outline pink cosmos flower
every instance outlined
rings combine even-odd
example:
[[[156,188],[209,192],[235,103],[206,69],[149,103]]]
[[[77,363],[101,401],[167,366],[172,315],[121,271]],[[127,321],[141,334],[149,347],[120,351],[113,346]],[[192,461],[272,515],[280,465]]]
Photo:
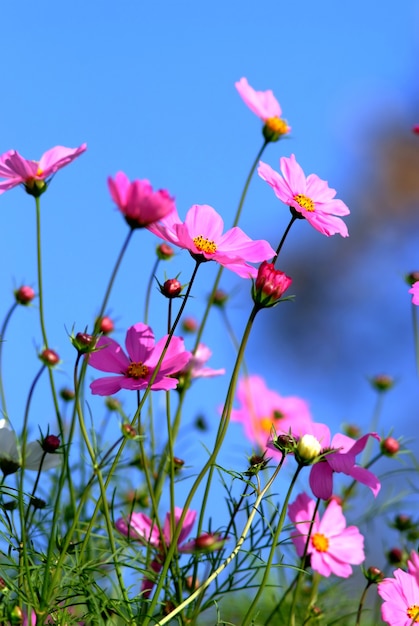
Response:
[[[70,163],[87,149],[87,145],[85,143],[76,149],[57,146],[44,153],[39,161],[35,161],[24,159],[17,151],[13,150],[7,152],[0,156],[0,177],[7,179],[7,180],[0,182],[0,194],[22,183],[29,192],[36,186],[40,190],[45,190],[49,178],[53,176],[58,170]],[[45,185],[40,184],[39,181],[45,181]]]
[[[153,191],[152,187],[148,180],[135,180],[131,183],[127,176],[122,172],[118,172],[113,179],[108,176],[108,185],[111,196],[131,228],[141,228],[159,220],[175,209],[175,203],[173,199],[166,190]]]
[[[412,295],[412,303],[415,305],[419,305],[419,281],[418,281],[414,283],[409,291]]]
[[[365,447],[369,437],[373,437],[380,442],[380,437],[375,433],[369,433],[357,440],[351,438],[343,434],[337,434],[331,439],[330,431],[327,425],[313,422],[305,433],[314,435],[321,444],[323,453],[328,452],[322,461],[315,463],[311,468],[309,483],[314,495],[318,498],[327,500],[332,496],[333,486],[333,473],[343,473],[369,487],[376,497],[381,487],[379,480],[373,473],[366,469],[356,465],[356,457]]]
[[[312,421],[308,405],[303,399],[293,396],[283,397],[276,392],[268,388],[263,378],[253,375],[241,379],[238,384],[237,397],[240,407],[231,411],[231,420],[242,423],[247,437],[252,443],[256,443],[261,449],[265,449],[273,427],[278,431],[299,435],[309,428]]]
[[[183,224],[175,210],[158,223],[147,226],[150,231],[168,242],[188,250],[195,260],[200,262],[215,261],[242,277],[248,278],[257,276],[257,269],[247,263],[252,262],[259,262],[273,257],[275,253],[269,243],[263,240],[252,240],[238,227],[234,227],[223,234],[224,223],[220,215],[210,205],[194,205],[189,209]]]
[[[246,78],[242,77],[239,81],[234,84],[241,97],[250,110],[263,120],[270,130],[279,136],[290,132],[291,130],[286,121],[281,118],[282,112],[280,105],[271,90],[265,91],[256,91],[250,86]]]
[[[386,578],[378,584],[378,593],[384,601],[381,608],[381,614],[383,621],[391,626],[409,626],[419,622],[419,584],[416,577],[400,569],[398,569],[393,572],[394,578]]]
[[[418,552],[412,551],[410,555],[410,557],[407,562],[408,568],[409,573],[416,578],[416,579],[419,585],[419,556]]]
[[[126,335],[125,345],[128,357],[119,344],[109,337],[100,337],[96,345],[96,350],[86,355],[89,365],[101,371],[113,373],[117,375],[97,379],[91,383],[90,387],[93,394],[108,396],[113,394],[121,389],[142,390],[147,388],[166,343],[168,336],[166,335],[155,344],[154,334],[150,327],[142,323],[137,323],[129,328]],[[170,376],[177,373],[186,366],[191,357],[191,353],[185,350],[183,339],[173,336],[154,381],[151,386],[151,390],[167,390],[176,388],[178,381]]]
[[[208,361],[212,354],[211,350],[203,343],[200,343],[186,366],[181,373],[189,373],[191,379],[198,378],[214,377],[216,376],[225,374],[225,369],[223,368],[216,370],[205,366],[206,362]]]
[[[341,507],[336,501],[332,500],[327,507],[321,519],[317,511],[311,531],[307,553],[310,557],[311,568],[323,576],[328,577],[332,574],[344,578],[349,577],[352,573],[351,565],[359,565],[365,560],[364,549],[364,539],[357,527],[353,526],[346,527],[346,521]],[[288,507],[288,513],[292,522],[296,527],[297,533],[290,535],[299,556],[303,555],[315,509],[315,501],[309,498],[307,494],[303,493]]]
[[[341,200],[335,199],[336,191],[328,187],[328,183],[313,173],[306,177],[301,167],[296,161],[295,156],[291,154],[290,158],[283,157],[279,160],[282,176],[266,163],[260,162],[258,170],[258,175],[272,187],[276,195],[281,201],[290,206],[291,210],[301,218],[306,218],[315,229],[328,236],[338,233],[344,237],[348,237],[348,231],[344,222],[338,216],[348,215],[350,212],[348,208]]]
[[[172,540],[172,533],[171,514],[167,512],[162,532],[162,538],[159,532],[157,525],[154,524],[149,517],[142,513],[132,513],[127,523],[126,519],[122,518],[118,519],[115,523],[116,529],[122,534],[145,545],[149,545],[156,550],[156,555],[150,564],[151,570],[157,574],[161,571],[164,554],[162,547],[162,541],[169,547]],[[177,543],[179,552],[191,552],[195,547],[195,540],[185,543],[183,542],[189,534],[194,524],[196,517],[196,511],[188,510],[185,517]],[[145,598],[149,596],[154,585],[154,578],[149,578],[145,577],[143,581],[141,589],[144,593]],[[174,527],[178,526],[183,509],[176,506],[174,512],[175,514]]]

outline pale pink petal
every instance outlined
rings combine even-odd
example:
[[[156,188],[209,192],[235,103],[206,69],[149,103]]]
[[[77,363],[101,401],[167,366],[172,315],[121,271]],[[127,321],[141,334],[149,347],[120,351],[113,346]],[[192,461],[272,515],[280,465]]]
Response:
[[[39,162],[39,168],[43,174],[42,178],[46,178],[71,162],[80,155],[87,149],[87,144],[83,143],[79,148],[68,148],[61,146],[57,146],[45,152],[42,156]]]
[[[223,221],[220,215],[216,212],[214,208],[208,205],[193,205],[188,211],[185,220],[185,224],[192,239],[200,235],[210,240],[213,240],[217,243],[222,234],[224,225]]]
[[[242,77],[239,81],[234,84],[236,88],[243,100],[252,112],[265,121],[267,119],[271,117],[281,117],[282,112],[281,108],[272,91],[270,90],[262,92],[254,90],[249,84],[246,78]]]
[[[409,291],[410,294],[412,294],[412,303],[415,305],[419,305],[419,281],[418,281],[414,283]]]
[[[128,329],[125,342],[126,349],[132,361],[137,362],[146,363],[153,351],[155,341],[152,329],[144,323],[137,323]]]

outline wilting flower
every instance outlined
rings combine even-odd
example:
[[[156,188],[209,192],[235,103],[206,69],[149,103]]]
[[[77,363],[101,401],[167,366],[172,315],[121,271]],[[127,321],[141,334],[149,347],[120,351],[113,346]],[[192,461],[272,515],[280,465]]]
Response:
[[[414,283],[409,291],[412,295],[412,303],[415,305],[419,305],[419,281],[418,281]]]
[[[321,452],[324,456],[323,460],[316,463],[311,467],[309,482],[314,495],[318,498],[327,500],[332,496],[333,486],[333,473],[343,473],[369,487],[375,496],[378,494],[381,485],[376,476],[370,471],[356,464],[356,457],[365,447],[370,436],[380,441],[380,437],[375,433],[369,433],[357,440],[351,438],[343,434],[337,434],[331,439],[329,428],[325,425],[313,422],[306,433],[314,435],[321,444],[322,448]]]
[[[126,335],[125,345],[128,357],[118,343],[109,337],[100,337],[97,342],[95,351],[86,355],[89,365],[103,372],[110,372],[117,375],[97,379],[91,383],[90,387],[93,394],[106,396],[114,394],[121,389],[142,390],[148,387],[169,335],[165,336],[156,343],[152,329],[144,323],[137,323],[129,328]],[[185,350],[183,339],[176,337],[172,337],[162,362],[151,386],[151,390],[167,390],[176,388],[178,381],[170,376],[183,369],[191,358],[191,354]]]
[[[113,200],[123,215],[131,228],[141,228],[159,220],[175,209],[175,203],[173,199],[166,190],[162,190],[154,191],[148,180],[135,180],[131,183],[127,176],[122,172],[118,172],[114,178],[108,177],[108,187]]]
[[[184,224],[179,218],[177,211],[173,211],[158,223],[147,226],[150,231],[168,242],[188,250],[195,260],[200,262],[215,261],[244,278],[255,277],[258,270],[247,263],[259,262],[273,257],[275,253],[269,243],[263,240],[252,240],[238,227],[234,227],[223,234],[224,223],[220,215],[210,205],[193,205],[187,213]]]
[[[171,514],[167,512],[161,535],[156,524],[146,515],[142,513],[132,513],[128,520],[121,518],[115,522],[116,529],[122,534],[132,540],[138,541],[155,549],[157,553],[150,564],[151,569],[156,573],[160,572],[162,565],[162,559],[164,559],[164,551],[162,547],[162,543],[170,546],[172,539],[172,533]],[[195,542],[194,540],[185,544],[184,541],[189,534],[194,524],[196,517],[196,511],[188,510],[185,517],[177,543],[179,552],[191,552],[195,547]],[[145,597],[148,597],[154,585],[154,578],[152,579],[145,577],[143,581],[141,589],[144,593]],[[174,514],[174,527],[176,528],[184,509],[175,506]]]
[[[277,197],[291,208],[293,214],[301,218],[306,218],[315,229],[328,236],[338,233],[344,237],[348,236],[348,231],[346,225],[339,216],[349,215],[350,211],[347,206],[340,199],[335,199],[336,191],[328,187],[328,183],[313,173],[306,177],[301,167],[296,161],[295,156],[291,154],[290,158],[282,157],[279,162],[282,176],[266,163],[260,162],[258,170],[258,175],[272,187]]]
[[[87,149],[87,145],[85,143],[76,149],[57,146],[44,153],[39,161],[35,161],[24,159],[17,151],[13,150],[7,152],[0,156],[0,177],[8,179],[0,183],[0,194],[22,183],[28,192],[34,195],[39,195],[45,191],[50,178],[60,169],[70,163]]]
[[[47,452],[40,441],[35,441],[27,443],[25,447],[25,458],[22,460],[21,449],[16,435],[9,422],[4,418],[0,418],[0,470],[6,475],[16,472],[22,465],[26,469],[34,471],[47,470],[61,465],[61,458],[60,454]]]
[[[257,444],[261,449],[265,449],[273,428],[278,431],[299,435],[307,429],[312,420],[307,403],[301,398],[293,396],[284,397],[267,387],[265,382],[260,376],[253,375],[241,379],[238,384],[237,397],[240,407],[231,411],[231,421],[242,422],[246,435],[250,441]]]
[[[383,621],[391,626],[410,626],[415,623],[419,622],[419,583],[415,576],[400,569],[396,569],[393,573],[394,578],[386,578],[378,584],[378,593],[384,601],[381,608],[381,614]]]
[[[292,283],[292,279],[283,272],[275,269],[274,264],[263,261],[258,270],[258,274],[254,286],[252,294],[254,302],[264,307],[268,307],[272,306],[279,301],[282,296]]]
[[[344,578],[349,577],[352,573],[352,565],[358,565],[364,561],[364,539],[357,527],[353,526],[346,527],[346,521],[342,511],[342,507],[334,500],[329,503],[321,519],[317,511],[312,525],[315,508],[315,501],[309,498],[307,494],[303,493],[288,507],[288,513],[292,522],[296,527],[297,533],[293,533],[291,537],[299,557],[303,555],[309,534],[307,553],[310,557],[311,568],[323,576],[328,577],[332,574]]]
[[[236,82],[235,86],[241,97],[250,110],[265,122],[266,130],[264,129],[264,136],[271,141],[276,141],[281,136],[290,132],[291,129],[285,120],[281,118],[282,112],[280,105],[271,90],[263,91],[256,91],[249,85],[246,78],[241,78],[240,81]],[[265,132],[270,130],[270,134]]]

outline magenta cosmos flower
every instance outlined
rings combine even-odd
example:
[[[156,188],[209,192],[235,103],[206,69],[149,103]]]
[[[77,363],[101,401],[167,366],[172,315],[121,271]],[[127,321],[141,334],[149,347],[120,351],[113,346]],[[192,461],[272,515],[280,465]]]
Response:
[[[103,372],[110,372],[117,375],[97,379],[91,383],[90,387],[93,394],[102,395],[112,395],[121,389],[142,390],[148,387],[169,335],[165,336],[155,344],[153,331],[150,327],[142,323],[138,323],[128,329],[126,336],[125,345],[128,356],[117,342],[108,337],[100,337],[96,345],[96,350],[87,356],[89,365]],[[185,350],[183,339],[172,336],[170,343],[157,374],[151,386],[151,390],[168,390],[176,388],[178,381],[171,377],[185,367],[191,357],[191,353]]]
[[[70,163],[87,149],[87,145],[85,143],[76,149],[57,146],[44,153],[39,161],[34,161],[23,158],[17,151],[13,150],[7,152],[0,156],[0,177],[5,178],[5,181],[0,182],[0,194],[22,183],[28,192],[38,196],[45,190],[50,178],[60,169]]]
[[[415,305],[419,305],[419,281],[418,281],[414,283],[409,291],[410,294],[412,294],[412,303]]]
[[[189,373],[190,379],[213,377],[225,374],[225,369],[223,368],[215,370],[205,365],[212,355],[211,351],[204,343],[199,343],[198,347],[192,355],[186,367],[182,370],[181,374],[185,374]]]
[[[167,512],[161,537],[157,525],[153,523],[149,517],[142,513],[132,513],[127,522],[124,518],[118,519],[115,523],[116,529],[122,534],[132,540],[138,541],[155,549],[157,553],[150,564],[150,568],[154,574],[158,574],[161,570],[164,556],[163,542],[168,548],[172,541],[172,533],[171,514]],[[194,540],[184,544],[184,541],[189,534],[194,524],[196,517],[196,511],[188,510],[185,517],[177,543],[179,552],[190,552],[194,550],[196,542]],[[143,579],[141,590],[145,597],[149,597],[151,591],[154,585],[154,575],[152,578],[147,576]],[[174,515],[174,527],[178,526],[183,509],[175,506]]]
[[[309,498],[308,494],[302,493],[297,498],[288,508],[288,514],[298,533],[293,533],[291,537],[296,549],[298,556],[302,557],[310,533],[307,553],[310,557],[311,568],[323,576],[328,577],[332,574],[347,579],[352,573],[352,565],[359,565],[365,560],[364,547],[364,539],[357,527],[353,526],[346,527],[346,521],[342,511],[342,507],[334,500],[329,503],[321,519],[318,512],[314,515],[315,507],[315,501]],[[314,521],[312,526],[313,515]]]
[[[114,178],[108,177],[108,187],[113,200],[118,207],[130,227],[134,229],[144,227],[161,219],[175,209],[175,203],[173,199],[166,190],[162,190],[154,191],[148,180],[135,180],[131,183],[127,176],[122,172],[118,172]]]
[[[267,442],[273,430],[290,433],[298,436],[308,428],[312,421],[308,405],[303,399],[293,396],[283,397],[276,392],[268,388],[263,378],[253,375],[241,379],[238,384],[237,399],[240,404],[239,408],[231,410],[231,420],[242,423],[247,437],[251,442],[258,445],[263,451],[266,447]]]
[[[269,243],[263,240],[252,240],[238,227],[234,227],[223,234],[224,223],[220,215],[210,205],[194,205],[189,209],[183,224],[175,210],[158,223],[146,227],[152,232],[168,242],[188,250],[197,262],[215,261],[242,277],[248,278],[257,276],[257,269],[248,264],[258,262],[274,257],[275,253]]]
[[[263,261],[259,267],[257,276],[252,293],[254,301],[262,307],[270,307],[277,303],[292,283],[292,279],[283,272],[274,268],[274,264]]]
[[[270,131],[272,136],[266,136],[266,133],[264,132],[265,137],[273,142],[281,136],[290,132],[291,130],[286,121],[282,117],[282,111],[279,103],[271,90],[263,91],[256,91],[250,86],[246,78],[242,77],[239,81],[234,84],[242,99],[252,112],[256,114],[265,123],[266,129]]]
[[[314,495],[318,498],[327,500],[332,496],[333,488],[333,473],[343,473],[355,480],[369,487],[374,495],[378,494],[381,486],[379,481],[373,473],[362,467],[356,465],[356,456],[365,449],[369,436],[381,441],[377,433],[369,433],[357,440],[351,438],[343,434],[337,434],[331,439],[330,430],[326,425],[313,422],[305,433],[313,436],[321,443],[321,454],[325,454],[324,458],[311,467],[309,482]]]
[[[260,162],[258,169],[259,176],[270,185],[279,199],[290,207],[293,214],[301,218],[306,218],[315,229],[328,236],[338,233],[345,238],[349,235],[346,225],[340,217],[350,213],[349,209],[341,200],[335,199],[336,191],[328,187],[328,183],[313,173],[306,177],[301,167],[296,161],[295,156],[291,154],[290,158],[283,157],[279,160],[282,176],[266,163]]]
[[[378,584],[378,593],[384,601],[381,608],[381,613],[383,621],[391,626],[411,626],[412,624],[419,623],[419,585],[416,577],[400,569],[398,569],[393,572],[394,578],[386,578]]]

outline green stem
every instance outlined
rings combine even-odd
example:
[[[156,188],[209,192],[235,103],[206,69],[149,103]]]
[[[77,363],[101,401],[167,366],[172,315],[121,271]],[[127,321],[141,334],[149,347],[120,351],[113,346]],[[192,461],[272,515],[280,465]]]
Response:
[[[368,590],[373,583],[370,581],[368,581],[365,587],[361,596],[358,608],[356,621],[355,626],[360,626],[362,613],[366,598]],[[416,621],[414,618],[413,623]]]
[[[253,522],[255,515],[259,510],[259,505],[271,487],[281,468],[281,463],[275,470],[271,478],[256,499],[251,512],[240,536],[233,550],[227,558],[204,582],[201,586],[178,606],[168,615],[158,622],[158,626],[163,626],[170,621],[179,613],[184,610],[187,606],[201,595],[219,575],[234,559],[238,554],[247,536]],[[145,626],[150,622],[148,617],[141,626]]]
[[[149,307],[150,303],[151,293],[153,282],[160,260],[158,256],[151,271],[149,280],[147,285],[145,302],[144,313],[144,323],[147,324],[148,322]]]
[[[272,540],[272,544],[262,579],[257,592],[242,622],[242,626],[247,626],[251,622],[254,609],[255,609],[264,590],[269,577],[272,564],[275,554],[280,534],[281,534],[286,517],[288,507],[288,503],[299,474],[303,466],[299,464],[295,472],[288,489],[285,499],[283,503],[279,521]],[[284,455],[279,465],[278,472],[284,461],[285,457]]]
[[[15,302],[14,303],[9,310],[4,320],[3,325],[0,331],[0,397],[2,413],[8,420],[8,415],[7,411],[5,394],[4,389],[2,371],[2,366],[3,344],[7,326],[15,309],[16,309],[19,303]]]

